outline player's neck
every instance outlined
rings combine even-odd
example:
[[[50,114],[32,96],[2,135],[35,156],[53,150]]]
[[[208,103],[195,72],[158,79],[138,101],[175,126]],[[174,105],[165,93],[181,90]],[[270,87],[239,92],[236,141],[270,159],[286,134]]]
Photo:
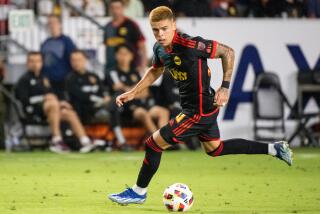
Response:
[[[118,16],[120,17],[116,17],[112,20],[112,24],[115,26],[119,26],[125,19],[125,16]]]

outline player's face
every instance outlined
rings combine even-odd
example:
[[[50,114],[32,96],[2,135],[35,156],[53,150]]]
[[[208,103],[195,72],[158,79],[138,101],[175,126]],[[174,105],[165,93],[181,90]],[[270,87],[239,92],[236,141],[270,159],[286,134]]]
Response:
[[[28,55],[27,64],[27,68],[28,70],[36,73],[40,73],[40,72],[42,68],[42,58],[40,54],[34,54],[29,56]]]
[[[84,54],[80,53],[76,52],[77,53],[72,53],[71,58],[71,64],[72,68],[74,71],[82,73],[83,72],[86,70],[86,58],[82,55]]]
[[[133,56],[134,57],[132,52],[126,48],[124,47],[122,47],[117,51],[116,56],[116,60],[118,64],[122,65],[126,65],[126,66],[130,65],[133,60]]]
[[[112,4],[111,2],[110,9],[110,13],[113,18],[118,18],[124,15],[124,5],[123,7],[122,3],[118,2],[113,2]]]
[[[150,23],[153,31],[153,33],[156,39],[162,46],[166,47],[170,46],[173,39],[176,28],[176,24],[174,20],[167,19],[156,22],[152,22]]]
[[[48,21],[48,27],[50,32],[53,37],[57,37],[61,35],[62,30],[61,29],[61,24],[58,18],[54,17],[50,17]]]

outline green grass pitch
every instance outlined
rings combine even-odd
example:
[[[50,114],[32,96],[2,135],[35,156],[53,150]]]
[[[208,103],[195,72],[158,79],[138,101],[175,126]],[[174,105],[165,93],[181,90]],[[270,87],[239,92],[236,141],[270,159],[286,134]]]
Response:
[[[106,198],[107,194],[123,190],[126,184],[130,185],[134,184],[144,155],[143,152],[125,153],[114,152],[106,153],[99,152],[85,155],[77,154],[59,155],[46,152],[22,153],[0,153],[0,214],[8,214],[37,214],[58,214],[62,213],[79,214],[89,214],[94,213],[101,214],[168,213],[162,202],[162,194],[166,186],[178,182],[186,183],[192,190],[196,201],[189,213],[320,213],[320,149],[311,148],[294,150],[294,166],[288,167],[285,163],[264,155],[254,155],[250,156],[242,155],[211,158],[201,151],[193,152],[186,151],[176,152],[164,152],[161,165],[149,188],[148,197],[146,203],[142,205],[119,206],[111,202]]]

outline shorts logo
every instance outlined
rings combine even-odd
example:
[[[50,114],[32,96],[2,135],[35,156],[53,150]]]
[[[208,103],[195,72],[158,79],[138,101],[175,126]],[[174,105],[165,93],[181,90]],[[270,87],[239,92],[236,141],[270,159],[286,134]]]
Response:
[[[177,115],[175,119],[178,124],[179,122],[180,124],[181,120],[183,120],[183,119],[186,115],[182,113],[178,114],[180,115]]]
[[[180,57],[176,56],[174,58],[174,63],[177,65],[181,65],[182,61],[181,61]]]
[[[186,72],[182,72],[178,70],[174,69],[171,69],[170,72],[173,78],[176,80],[182,81],[187,79],[187,74]]]
[[[202,42],[198,42],[198,44],[197,49],[201,51],[203,51],[206,47],[204,43]]]

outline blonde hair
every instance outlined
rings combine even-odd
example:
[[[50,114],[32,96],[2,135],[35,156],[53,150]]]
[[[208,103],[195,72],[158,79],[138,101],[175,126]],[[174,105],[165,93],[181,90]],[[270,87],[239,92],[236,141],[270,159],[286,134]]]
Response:
[[[159,21],[167,19],[174,20],[174,15],[171,9],[165,6],[159,6],[152,10],[149,15],[149,21],[152,22],[159,22]]]

